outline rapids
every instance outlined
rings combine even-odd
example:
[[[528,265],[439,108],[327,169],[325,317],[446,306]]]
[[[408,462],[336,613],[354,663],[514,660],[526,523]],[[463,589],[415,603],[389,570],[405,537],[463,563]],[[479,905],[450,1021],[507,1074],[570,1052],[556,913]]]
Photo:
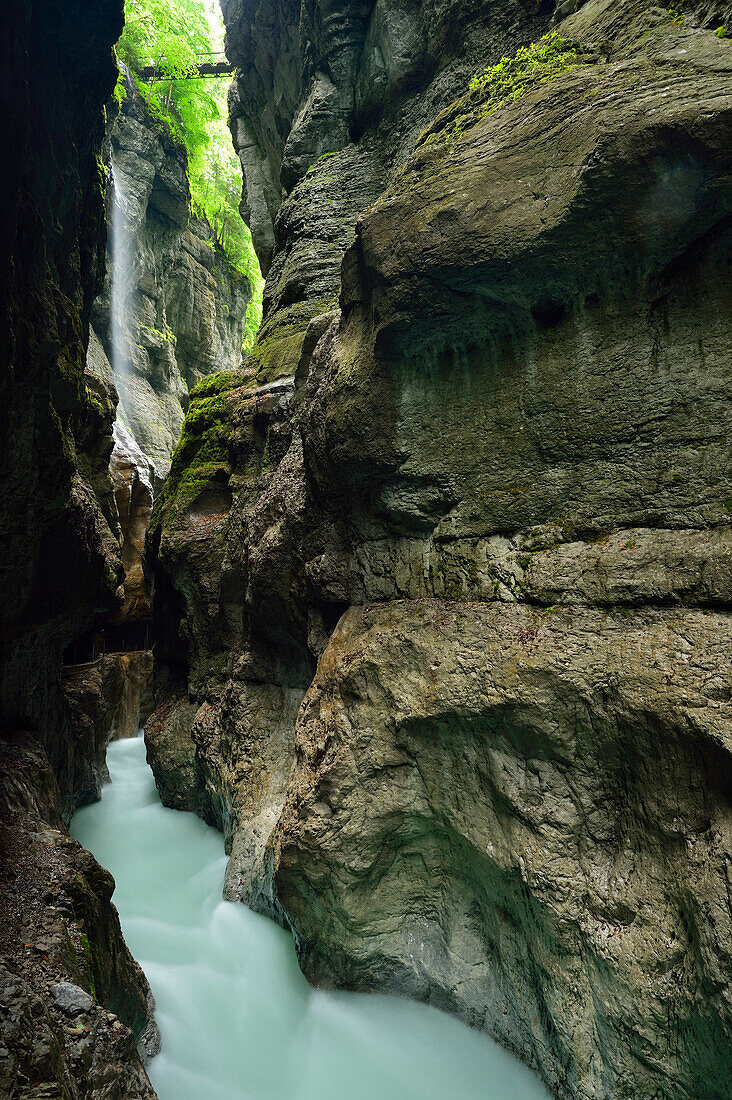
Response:
[[[71,831],[116,878],[115,899],[127,943],[147,975],[155,997],[163,1049],[147,1068],[160,1100],[422,1100],[546,1100],[547,1094],[534,1075],[488,1038],[431,1007],[391,997],[311,990],[299,969],[290,935],[269,920],[220,897],[226,863],[222,836],[193,815],[163,808],[147,765],[143,737],[111,743],[107,753],[111,779],[100,802],[82,809],[74,816]]]

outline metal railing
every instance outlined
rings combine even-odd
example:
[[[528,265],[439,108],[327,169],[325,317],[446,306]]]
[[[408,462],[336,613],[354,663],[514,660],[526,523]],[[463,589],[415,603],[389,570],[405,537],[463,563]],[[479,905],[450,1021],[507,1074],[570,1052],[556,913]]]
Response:
[[[167,59],[163,56],[159,57],[155,64],[144,67],[137,72],[137,76],[144,81],[150,81],[170,79],[194,79],[229,75],[235,71],[235,66],[230,63],[223,52],[213,52],[196,54],[197,66],[197,72],[188,76],[179,78],[173,78],[161,71]]]

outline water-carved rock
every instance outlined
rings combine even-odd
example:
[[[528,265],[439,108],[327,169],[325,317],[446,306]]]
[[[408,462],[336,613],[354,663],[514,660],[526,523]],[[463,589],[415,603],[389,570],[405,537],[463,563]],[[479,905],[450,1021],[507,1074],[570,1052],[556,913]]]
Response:
[[[163,662],[187,675],[201,812],[222,825],[232,854],[226,890],[292,926],[303,967],[314,982],[402,991],[441,1004],[491,1032],[536,1067],[558,1096],[716,1098],[732,1091],[732,1005],[728,897],[730,730],[726,668],[730,598],[730,160],[732,55],[707,11],[676,17],[641,0],[589,0],[557,25],[559,60],[496,100],[489,80],[469,87],[470,76],[539,36],[552,11],[492,5],[490,32],[471,3],[433,9],[423,25],[382,4],[321,22],[319,5],[259,4],[273,28],[264,49],[242,4],[226,3],[230,47],[242,63],[233,109],[249,204],[269,267],[261,342],[217,406],[195,403],[189,435],[202,443],[213,420],[224,450],[206,471],[201,445],[181,451],[151,546]],[[227,484],[231,504],[211,522],[184,523],[190,485],[201,495],[207,478]],[[286,409],[263,404],[271,381],[296,377]]]

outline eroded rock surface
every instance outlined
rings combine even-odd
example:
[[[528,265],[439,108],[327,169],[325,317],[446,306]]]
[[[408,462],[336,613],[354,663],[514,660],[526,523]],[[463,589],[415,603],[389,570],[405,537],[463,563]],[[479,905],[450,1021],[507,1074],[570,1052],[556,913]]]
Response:
[[[730,332],[732,53],[712,9],[689,9],[681,19],[642,0],[563,5],[554,22],[566,55],[560,69],[496,103],[488,83],[469,89],[470,76],[548,29],[552,7],[450,5],[408,14],[387,4],[343,9],[329,20],[318,5],[259,4],[254,15],[234,1],[224,5],[232,54],[242,66],[232,107],[255,240],[269,266],[263,330],[245,370],[195,395],[169,482],[154,516],[151,545],[161,667],[182,678],[189,733],[179,742],[199,811],[223,828],[231,855],[225,890],[293,927],[303,969],[314,982],[402,992],[439,1003],[493,1034],[535,1067],[558,1097],[694,1100],[732,1095],[730,954],[730,714],[726,654],[730,629]]]
[[[130,622],[150,617],[150,604],[145,582],[143,559],[144,542],[153,506],[153,492],[151,463],[141,451],[131,433],[122,422],[116,421],[113,429],[114,445],[110,465],[122,538],[122,560],[125,572],[123,605],[114,617],[117,622]]]
[[[109,462],[117,397],[97,346],[87,358],[90,317],[104,274],[104,177],[100,158],[104,136],[103,104],[110,98],[117,76],[111,49],[123,26],[122,1],[47,3],[6,4],[0,24],[0,74],[3,232],[0,242],[0,456],[3,547],[0,557],[0,1070],[0,1095],[74,1100],[154,1100],[135,1042],[152,1039],[148,985],[124,945],[111,898],[114,882],[65,832],[63,817],[96,791],[101,763],[95,718],[85,714],[83,727],[76,724],[73,705],[64,695],[61,671],[66,649],[116,608],[123,575]],[[78,988],[73,1001],[58,1001],[59,985]]]
[[[0,1033],[4,1053],[0,1061],[0,1089],[4,1095],[57,1096],[67,1100],[156,1100],[136,1046],[145,1058],[159,1049],[159,1037],[152,1015],[153,1002],[148,983],[126,948],[112,901],[114,879],[66,832],[59,811],[59,793],[49,762],[39,744],[24,736],[0,744]]]
[[[111,613],[117,606],[115,594],[122,578],[113,495],[108,469],[116,398],[105,377],[86,361],[89,316],[103,276],[104,234],[104,193],[98,158],[103,138],[102,105],[116,81],[110,48],[122,27],[121,4],[104,0],[89,27],[86,6],[75,2],[51,13],[31,4],[9,11],[0,31],[6,60],[1,77],[4,108],[2,202],[8,226],[2,238],[0,340],[3,400],[0,404],[3,552],[0,556],[0,731],[30,730],[43,742],[65,795],[73,802],[76,767],[59,679],[63,653],[71,642],[90,627],[95,615]]]
[[[108,778],[105,760],[109,741],[135,736],[151,709],[153,658],[152,651],[140,651],[107,653],[91,661],[63,667],[61,675],[62,689],[66,705],[75,765],[80,774],[75,777],[73,800],[68,797],[63,800],[63,812],[69,821],[75,808],[99,800],[102,785]]]
[[[269,845],[277,903],[293,929],[303,969],[315,984],[396,990],[456,1011],[540,1068],[558,1096],[725,1096],[732,1076],[727,1040],[731,1005],[728,966],[731,925],[726,868],[732,843],[730,678],[725,655],[732,639],[730,615],[682,609],[635,611],[433,601],[354,608],[340,621],[299,715],[296,756],[285,807]]]
[[[528,7],[514,0],[501,0],[488,6],[477,0],[449,3],[343,3],[332,11],[316,0],[300,5],[284,0],[261,0],[250,8],[240,0],[222,0],[228,55],[238,66],[230,101],[230,125],[244,174],[242,213],[250,226],[262,269],[268,276],[264,294],[264,322],[249,360],[262,382],[294,374],[309,323],[337,306],[342,255],[351,242],[357,215],[378,197],[393,172],[411,151],[422,128],[458,94],[477,70],[547,30],[554,4],[545,0]]]

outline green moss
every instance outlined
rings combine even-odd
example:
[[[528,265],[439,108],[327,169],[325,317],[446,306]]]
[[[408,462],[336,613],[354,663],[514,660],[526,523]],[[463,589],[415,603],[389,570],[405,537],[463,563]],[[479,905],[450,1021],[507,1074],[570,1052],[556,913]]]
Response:
[[[247,365],[256,372],[259,384],[294,375],[297,369],[307,328],[312,319],[335,308],[337,301],[336,297],[329,299],[307,300],[295,303],[285,310],[278,310],[263,328],[247,360]]]
[[[337,150],[321,154],[309,167],[302,180],[304,180],[312,173],[322,166],[323,162],[336,155],[341,150]],[[335,177],[320,177],[323,178],[332,179]]]
[[[571,41],[554,32],[542,37],[539,42],[520,48],[512,58],[504,57],[495,65],[486,68],[483,73],[472,78],[469,85],[471,91],[478,89],[487,94],[494,110],[509,101],[520,98],[530,86],[556,78],[578,63],[578,55]]]
[[[99,418],[103,419],[109,416],[110,412],[109,404],[103,400],[101,396],[85,384],[84,389],[84,394],[85,402],[90,414]]]
[[[229,391],[247,384],[247,377],[238,371],[225,371],[205,376],[190,392],[191,401],[220,396]]]
[[[161,330],[143,323],[140,323],[140,328],[163,341],[176,345],[177,339],[172,329],[166,324],[165,330]]]
[[[307,326],[290,330],[289,326],[277,332],[270,337],[257,341],[250,354],[249,362],[257,372],[261,382],[271,381],[294,374],[300,358]]]
[[[97,173],[97,184],[101,195],[104,196],[107,184],[107,167],[99,154],[96,154],[95,157]]]
[[[119,70],[117,81],[113,93],[113,98],[117,106],[118,110],[121,110],[124,101],[127,97],[127,92],[125,84],[125,80],[123,72]]]
[[[156,502],[151,523],[153,529],[163,522],[174,522],[184,509],[211,481],[219,479],[227,480],[229,473],[230,441],[233,428],[228,407],[228,398],[231,392],[247,384],[248,378],[240,372],[229,371],[207,376],[194,387],[190,395],[191,401],[172,460],[170,471],[163,490]]]
[[[495,65],[489,67],[471,79],[468,94],[443,111],[419,139],[418,146],[439,142],[443,143],[455,140],[480,120],[495,113],[505,106],[521,98],[529,91],[542,84],[554,81],[573,70],[583,63],[571,41],[554,32],[544,36],[536,43],[520,48],[513,57],[504,57]]]
[[[715,36],[722,39],[732,37],[732,32],[728,32],[724,26],[719,26],[714,32]]]

